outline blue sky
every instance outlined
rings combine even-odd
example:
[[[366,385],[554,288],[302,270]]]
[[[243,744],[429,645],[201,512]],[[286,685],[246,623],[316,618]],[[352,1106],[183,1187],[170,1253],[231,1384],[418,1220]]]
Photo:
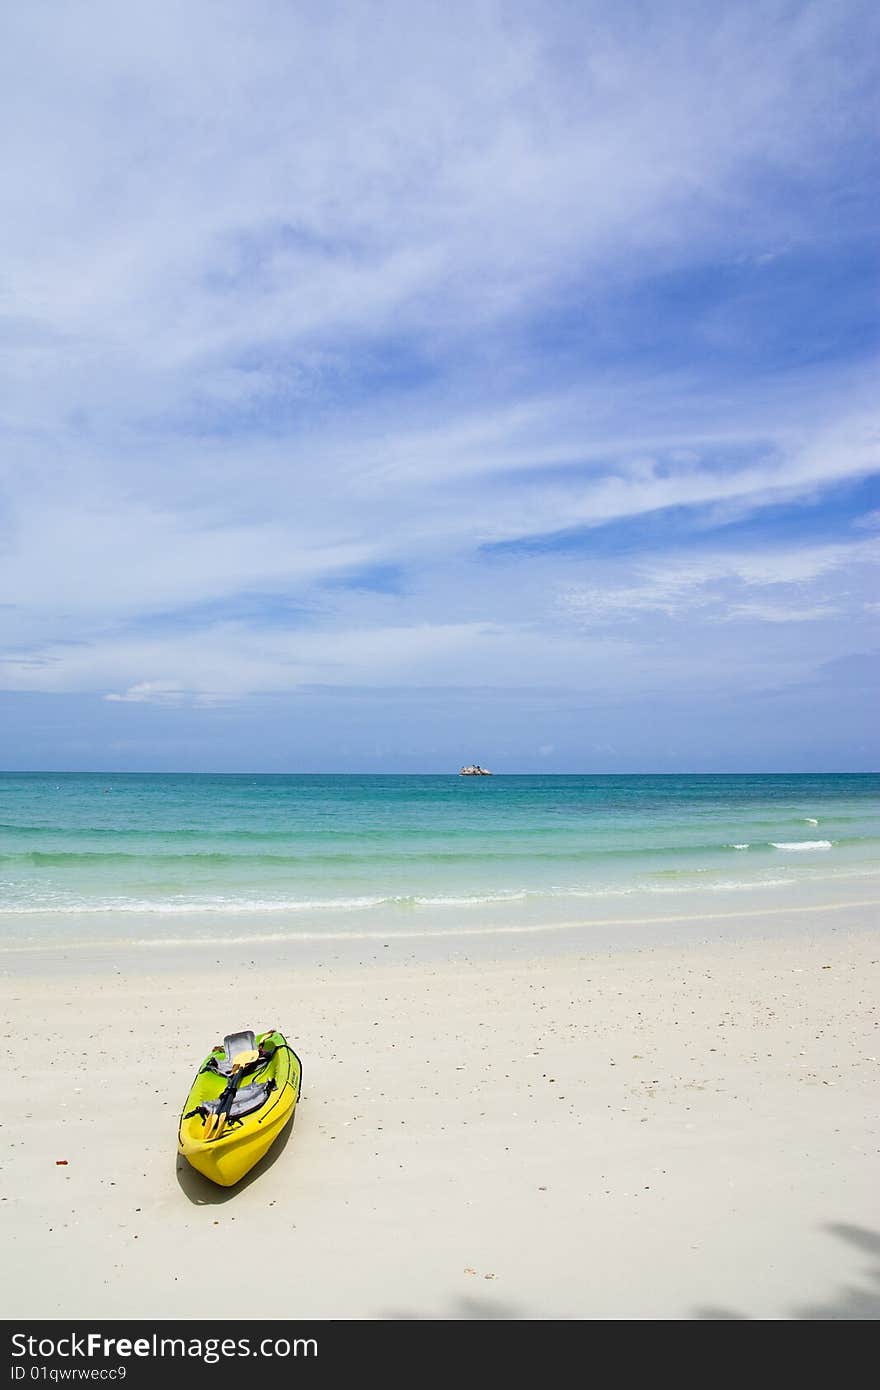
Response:
[[[445,771],[471,759],[507,771],[858,770],[876,768],[880,423],[878,418],[877,7],[866,3],[337,5],[158,3],[141,12],[104,2],[53,6],[37,2],[10,14],[0,90],[13,146],[1,180],[0,765],[10,768]]]

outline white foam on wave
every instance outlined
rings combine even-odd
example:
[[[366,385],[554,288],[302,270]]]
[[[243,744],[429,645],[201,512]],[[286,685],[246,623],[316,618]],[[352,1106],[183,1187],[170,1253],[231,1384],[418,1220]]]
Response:
[[[762,888],[790,886],[798,881],[793,878],[763,878],[749,881],[719,881],[705,887],[711,892],[728,891],[750,891],[757,888]]]
[[[0,911],[2,918],[79,916],[83,917],[120,916],[179,917],[254,916],[276,917],[285,914],[368,914],[373,917],[378,910],[475,909],[527,902],[537,904],[553,900],[593,900],[661,896],[732,889],[758,889],[789,884],[792,879],[758,878],[740,882],[718,879],[711,881],[685,874],[671,882],[642,882],[627,884],[558,885],[450,895],[380,894],[330,899],[239,899],[220,896],[199,900],[165,900],[133,899],[95,903],[53,903],[4,906]],[[779,850],[830,849],[831,841],[774,843]],[[712,875],[713,869],[695,870],[698,875]],[[735,849],[749,849],[748,844],[730,846]]]
[[[747,843],[734,843],[731,847],[736,850],[746,850],[750,848],[750,843],[746,842]]]
[[[698,893],[715,893],[721,891],[751,891],[759,889],[793,885],[797,881],[793,878],[758,878],[744,881],[720,880],[709,883],[687,883],[683,882],[665,885],[652,885],[643,891],[650,895],[674,895]]]
[[[804,820],[809,824],[818,825],[819,822],[817,818],[808,817]]]
[[[772,847],[776,848],[783,851],[800,851],[827,850],[832,848],[832,842],[828,840],[816,840],[814,841],[788,842],[771,842]]]
[[[242,946],[312,941],[324,944],[337,941],[380,942],[384,943],[433,938],[536,935],[607,926],[649,926],[669,923],[722,921],[788,915],[793,910],[790,906],[778,907],[761,907],[745,911],[705,913],[676,913],[668,915],[585,919],[547,923],[510,924],[487,926],[381,931],[281,932],[230,936],[147,938],[108,941],[32,943],[0,946],[0,955],[56,951],[100,949],[109,947],[156,948],[188,948]],[[816,904],[800,904],[798,914],[880,907],[880,900],[855,900]]]
[[[478,906],[486,904],[522,901],[532,895],[526,889],[507,892],[481,895],[477,894],[468,896],[416,896],[410,897],[402,896],[386,900],[390,903],[401,903],[412,902],[421,906]]]
[[[311,900],[214,899],[197,901],[124,900],[119,902],[109,901],[96,904],[58,903],[29,906],[3,907],[3,914],[18,915],[154,914],[161,915],[212,913],[240,915],[256,912],[291,912],[332,910],[347,911],[384,906],[396,900],[386,897],[369,897]]]

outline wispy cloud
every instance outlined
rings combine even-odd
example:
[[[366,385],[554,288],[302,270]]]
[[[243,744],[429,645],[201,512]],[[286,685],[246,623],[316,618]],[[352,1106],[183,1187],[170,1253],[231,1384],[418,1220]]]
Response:
[[[195,708],[213,708],[224,705],[228,702],[228,694],[207,689],[186,690],[170,681],[153,680],[137,682],[122,693],[109,692],[102,698],[111,703],[159,705],[165,707],[179,707],[183,705],[189,705]]]
[[[104,1],[45,18],[40,6],[20,6],[10,18],[0,73],[13,149],[2,178],[0,573],[2,680],[8,690],[92,694],[107,716],[136,718],[141,705],[182,712],[272,689],[476,686],[676,689],[680,677],[654,641],[656,620],[689,627],[691,682],[707,682],[739,641],[736,679],[752,688],[767,671],[788,682],[865,647],[873,503],[855,490],[879,471],[878,336],[867,288],[874,228],[877,7],[864,3],[625,9],[605,3],[471,7],[467,20],[430,0],[368,9],[162,1],[140,15]],[[836,534],[816,544],[809,520],[834,500]],[[694,540],[689,548],[663,520],[684,515]],[[368,573],[395,575],[394,584],[347,583]]]
[[[589,625],[635,621],[645,614],[659,614],[678,619],[700,613],[717,621],[752,619],[757,622],[801,622],[833,617],[842,611],[846,586],[831,589],[836,601],[829,601],[828,577],[845,571],[849,582],[860,568],[876,564],[880,551],[874,542],[855,542],[845,545],[791,548],[768,547],[752,552],[709,551],[638,561],[633,572],[637,582],[580,584],[561,589],[558,599],[560,609]],[[764,597],[754,598],[754,590],[764,591]]]
[[[185,697],[185,692],[171,682],[155,681],[143,681],[132,686],[123,693],[107,693],[103,698],[109,702],[124,703],[141,703],[165,705],[180,705]]]

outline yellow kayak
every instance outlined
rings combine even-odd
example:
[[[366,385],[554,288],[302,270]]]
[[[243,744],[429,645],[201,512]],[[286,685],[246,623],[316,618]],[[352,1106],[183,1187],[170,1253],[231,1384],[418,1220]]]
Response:
[[[252,1031],[229,1035],[210,1053],[196,1075],[181,1116],[178,1135],[179,1149],[191,1166],[218,1185],[233,1186],[263,1157],[291,1118],[300,1093],[302,1070],[300,1060],[281,1034],[274,1030],[256,1036]]]

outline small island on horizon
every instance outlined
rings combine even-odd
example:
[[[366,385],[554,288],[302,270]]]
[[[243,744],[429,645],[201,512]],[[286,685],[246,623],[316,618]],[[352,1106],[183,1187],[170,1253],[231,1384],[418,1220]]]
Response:
[[[461,776],[487,776],[492,775],[491,770],[483,768],[478,764],[472,764],[461,767],[459,774]]]

